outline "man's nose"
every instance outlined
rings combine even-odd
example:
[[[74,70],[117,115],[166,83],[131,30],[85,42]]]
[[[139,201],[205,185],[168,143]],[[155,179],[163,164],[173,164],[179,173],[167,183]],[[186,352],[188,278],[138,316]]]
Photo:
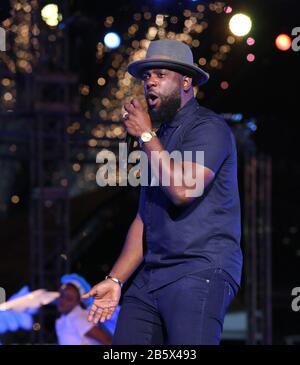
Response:
[[[158,80],[156,75],[151,75],[146,82],[146,85],[148,89],[153,86],[157,86],[158,84]]]

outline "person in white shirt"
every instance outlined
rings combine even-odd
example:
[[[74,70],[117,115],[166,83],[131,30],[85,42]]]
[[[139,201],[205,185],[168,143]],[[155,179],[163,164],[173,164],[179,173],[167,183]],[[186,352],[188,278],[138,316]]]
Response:
[[[81,277],[76,274],[62,276],[62,286],[60,289],[60,296],[57,302],[57,308],[61,316],[56,321],[55,325],[58,342],[61,345],[111,345],[112,341],[112,335],[103,327],[101,328],[96,326],[88,321],[88,313],[82,306],[81,296],[88,291],[89,284]]]

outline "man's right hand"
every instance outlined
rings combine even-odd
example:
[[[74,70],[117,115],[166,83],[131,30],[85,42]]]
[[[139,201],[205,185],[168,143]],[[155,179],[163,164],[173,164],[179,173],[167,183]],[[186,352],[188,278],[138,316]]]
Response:
[[[103,322],[110,319],[113,313],[119,302],[121,294],[121,288],[119,284],[114,282],[111,280],[104,280],[99,283],[92,288],[89,292],[82,296],[83,299],[87,299],[91,297],[95,297],[88,316],[88,320],[96,325],[99,321]]]

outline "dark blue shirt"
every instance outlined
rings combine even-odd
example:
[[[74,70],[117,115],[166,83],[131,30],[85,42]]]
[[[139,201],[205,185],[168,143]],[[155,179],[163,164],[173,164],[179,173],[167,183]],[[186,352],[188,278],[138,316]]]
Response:
[[[158,136],[165,150],[170,153],[175,150],[184,151],[193,151],[193,161],[196,162],[196,151],[204,151],[204,165],[216,173],[213,181],[205,190],[203,195],[194,199],[192,203],[184,206],[176,206],[171,201],[160,186],[153,186],[141,187],[139,211],[144,224],[144,239],[145,249],[144,268],[140,271],[134,281],[139,287],[147,283],[150,290],[156,289],[178,279],[187,274],[213,268],[222,268],[235,283],[240,284],[242,261],[242,255],[240,247],[240,207],[237,177],[237,160],[235,140],[230,129],[224,120],[213,112],[199,105],[193,97],[179,112],[171,122],[163,124],[158,131]]]

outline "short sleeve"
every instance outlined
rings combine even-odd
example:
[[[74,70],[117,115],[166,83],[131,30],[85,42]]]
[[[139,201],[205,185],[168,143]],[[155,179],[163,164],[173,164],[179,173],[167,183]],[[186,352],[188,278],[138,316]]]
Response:
[[[191,128],[185,132],[182,142],[181,152],[184,154],[184,160],[188,160],[193,162],[197,162],[212,170],[215,173],[217,173],[222,164],[229,155],[232,148],[231,132],[229,127],[223,121],[216,118],[212,118],[204,121],[200,121]],[[203,155],[199,152],[197,156],[197,151],[203,151]],[[199,159],[199,156],[203,156],[203,160]]]

